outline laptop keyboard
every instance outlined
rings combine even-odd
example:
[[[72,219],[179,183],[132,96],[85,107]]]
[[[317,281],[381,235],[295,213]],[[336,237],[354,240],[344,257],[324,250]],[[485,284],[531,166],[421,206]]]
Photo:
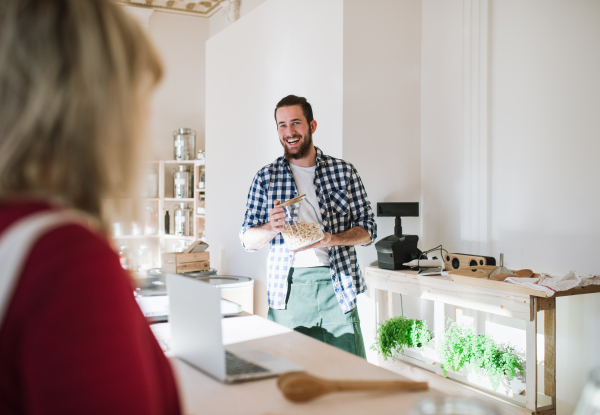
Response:
[[[239,357],[227,351],[226,352],[226,373],[230,376],[243,374],[260,373],[268,372],[269,371],[261,367]]]

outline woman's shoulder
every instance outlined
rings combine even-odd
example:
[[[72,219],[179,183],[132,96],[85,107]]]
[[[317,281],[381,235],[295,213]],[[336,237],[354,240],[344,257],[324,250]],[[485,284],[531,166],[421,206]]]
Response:
[[[26,259],[15,287],[14,296],[28,304],[34,303],[43,304],[49,299],[43,293],[53,292],[66,297],[84,295],[88,298],[112,292],[112,298],[118,297],[120,291],[123,297],[131,296],[131,283],[125,271],[121,268],[118,256],[106,238],[95,230],[77,221],[67,221],[42,233],[23,254]],[[10,228],[22,220],[44,212],[60,212],[61,209],[42,202],[21,202],[0,205],[0,241]]]

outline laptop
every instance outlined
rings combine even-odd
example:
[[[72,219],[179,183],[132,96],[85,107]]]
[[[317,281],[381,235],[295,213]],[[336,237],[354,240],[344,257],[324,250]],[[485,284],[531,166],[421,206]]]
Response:
[[[205,373],[224,383],[232,383],[273,377],[287,371],[305,370],[304,368],[290,361],[270,354],[242,343],[224,346],[222,342],[221,323],[221,300],[219,288],[203,281],[176,274],[167,274],[167,287],[170,305],[169,318],[171,329],[171,351],[177,357]]]

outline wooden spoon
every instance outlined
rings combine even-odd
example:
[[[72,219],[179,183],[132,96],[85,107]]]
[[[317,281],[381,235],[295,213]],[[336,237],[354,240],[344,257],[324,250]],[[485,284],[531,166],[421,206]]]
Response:
[[[516,271],[515,270],[514,274],[503,273],[494,275],[489,277],[490,280],[499,281],[503,281],[507,278],[510,277],[514,277],[529,278],[533,276],[533,271],[529,269],[524,269]]]
[[[348,380],[333,380],[317,377],[304,372],[286,372],[281,375],[277,382],[277,386],[288,400],[296,402],[303,402],[311,400],[323,395],[334,392],[351,391],[389,390],[404,391],[415,391],[428,390],[427,382],[400,381],[396,380],[384,381]]]

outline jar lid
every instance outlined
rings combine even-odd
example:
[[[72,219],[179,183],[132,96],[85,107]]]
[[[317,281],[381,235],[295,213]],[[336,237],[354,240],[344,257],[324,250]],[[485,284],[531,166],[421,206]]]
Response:
[[[180,134],[188,134],[192,132],[191,128],[179,128],[179,130],[178,130]]]
[[[190,170],[189,166],[185,165],[180,165],[178,167],[180,172],[181,171],[188,171]]]
[[[291,199],[290,199],[274,207],[286,207],[297,203],[306,198],[306,194],[304,194]]]

